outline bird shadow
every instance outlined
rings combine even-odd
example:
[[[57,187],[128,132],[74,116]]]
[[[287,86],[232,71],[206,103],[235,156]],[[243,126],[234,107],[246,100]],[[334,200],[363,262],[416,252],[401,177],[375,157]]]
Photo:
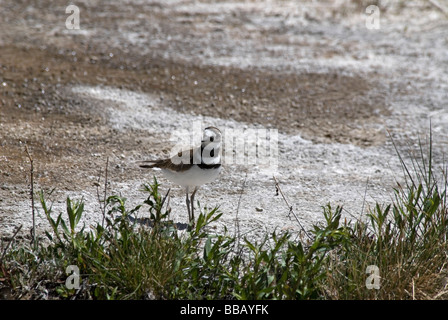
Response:
[[[149,218],[137,218],[130,216],[128,216],[128,218],[132,223],[136,223],[147,227],[151,227],[151,229],[154,225],[154,220],[153,220]],[[189,225],[186,223],[178,223],[180,222],[175,223],[172,220],[164,222],[167,226],[172,226],[176,229],[181,231],[187,229]]]

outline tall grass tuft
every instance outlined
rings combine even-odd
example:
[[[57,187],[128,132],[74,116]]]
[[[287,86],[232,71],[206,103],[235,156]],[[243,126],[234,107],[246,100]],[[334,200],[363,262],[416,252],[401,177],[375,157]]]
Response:
[[[439,177],[434,170],[432,143],[431,135],[426,153],[421,142],[418,157],[410,157],[411,166],[408,165],[395,147],[405,175],[405,185],[397,184],[393,191],[393,202],[384,206],[379,204],[369,210],[367,222],[357,221],[345,226],[351,240],[340,246],[328,261],[328,271],[327,280],[324,286],[326,298],[337,299],[435,299],[448,298],[447,277],[448,234],[447,171],[443,167]],[[380,279],[379,289],[366,290],[366,270],[370,264],[378,268]]]

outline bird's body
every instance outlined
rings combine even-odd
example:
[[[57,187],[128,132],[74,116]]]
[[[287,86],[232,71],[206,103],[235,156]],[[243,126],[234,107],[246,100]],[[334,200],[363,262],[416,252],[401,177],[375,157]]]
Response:
[[[160,168],[167,179],[177,184],[186,188],[186,199],[190,222],[194,222],[194,196],[200,186],[213,181],[217,178],[221,170],[221,160],[220,156],[221,140],[221,131],[215,127],[208,127],[204,129],[204,135],[200,146],[184,151],[179,152],[177,155],[170,158],[151,161],[143,161],[140,167],[145,168]],[[188,193],[190,188],[194,189],[191,198],[191,202],[188,197]]]

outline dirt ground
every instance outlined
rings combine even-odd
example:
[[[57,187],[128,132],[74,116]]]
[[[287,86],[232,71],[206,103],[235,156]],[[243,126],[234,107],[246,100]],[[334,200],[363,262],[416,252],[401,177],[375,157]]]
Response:
[[[428,1],[379,1],[380,29],[367,29],[365,9],[371,3],[351,0],[313,2],[309,1],[115,1],[105,0],[72,2],[80,8],[80,30],[66,29],[66,1],[38,1],[1,1],[0,25],[0,234],[6,238],[22,223],[28,231],[31,224],[30,203],[30,166],[25,149],[27,145],[34,160],[35,190],[55,190],[51,197],[56,212],[63,209],[66,196],[85,199],[87,212],[83,223],[89,224],[98,220],[97,182],[103,183],[106,161],[108,157],[109,194],[120,194],[127,198],[131,207],[146,197],[138,189],[156,173],[164,191],[172,187],[172,218],[177,221],[187,221],[183,190],[163,179],[159,172],[144,172],[135,165],[135,161],[167,155],[172,145],[167,143],[173,130],[190,127],[195,120],[224,128],[258,128],[277,129],[279,133],[279,164],[276,176],[295,211],[306,227],[322,219],[321,207],[327,203],[344,205],[347,216],[357,218],[371,203],[388,201],[392,187],[401,174],[391,137],[404,149],[427,137],[430,119],[434,135],[437,163],[443,166],[443,156],[448,144],[448,3],[440,0],[436,6]],[[275,229],[299,231],[298,223],[287,215],[288,209],[281,197],[276,195],[273,178],[248,165],[225,165],[219,180],[200,189],[198,197],[201,203],[210,206],[219,205],[224,214],[217,227],[255,237]],[[37,223],[40,231],[48,227],[40,212]]]

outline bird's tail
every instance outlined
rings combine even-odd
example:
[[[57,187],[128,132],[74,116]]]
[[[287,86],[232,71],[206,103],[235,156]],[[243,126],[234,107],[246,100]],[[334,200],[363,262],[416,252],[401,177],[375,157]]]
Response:
[[[139,167],[144,168],[158,168],[161,162],[160,160],[150,161],[152,160],[147,160],[143,161],[139,161],[138,163]]]

